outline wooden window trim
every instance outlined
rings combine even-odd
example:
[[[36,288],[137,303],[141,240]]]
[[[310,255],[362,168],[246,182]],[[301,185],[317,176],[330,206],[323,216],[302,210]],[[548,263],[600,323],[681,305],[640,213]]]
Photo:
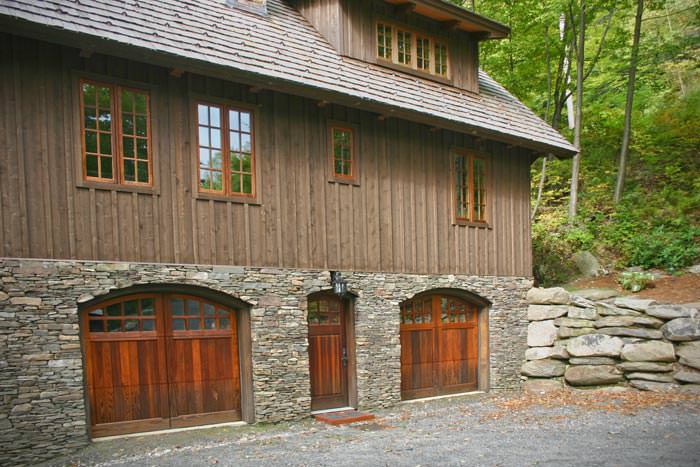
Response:
[[[450,42],[448,38],[433,34],[420,31],[414,27],[406,26],[399,24],[394,21],[380,18],[374,22],[375,26],[374,31],[374,56],[377,64],[397,70],[407,72],[430,79],[436,80],[448,84],[452,84],[452,66]],[[379,38],[378,32],[380,24],[391,28],[391,38],[392,43],[391,60],[384,58],[378,54]],[[398,32],[411,33],[411,64],[407,65],[400,63],[398,59]],[[427,70],[418,67],[418,54],[417,39],[427,39],[429,42],[429,66]],[[446,47],[447,56],[446,60],[447,70],[446,76],[435,72],[435,49],[438,44]]]
[[[462,226],[480,228],[492,229],[491,220],[491,197],[493,196],[491,180],[490,165],[490,160],[487,155],[473,150],[459,149],[454,149],[451,153],[450,172],[451,170],[451,197],[452,205],[451,209],[452,217],[452,224]],[[469,205],[469,218],[462,218],[457,216],[457,197],[456,182],[457,172],[455,162],[455,156],[461,156],[465,157],[469,168],[468,183]],[[486,200],[484,208],[484,220],[474,220],[474,205],[473,190],[474,184],[473,161],[476,159],[483,161],[484,165],[484,180]]]
[[[259,106],[251,103],[219,98],[206,95],[192,94],[190,101],[190,120],[191,137],[194,142],[194,155],[192,159],[192,192],[196,199],[209,200],[252,205],[258,205],[262,203],[260,194],[261,172],[258,158],[259,146],[258,134],[259,130],[255,128],[260,124]],[[229,148],[229,133],[228,110],[248,111],[251,116],[251,154],[252,194],[231,194],[228,187],[230,183],[230,156],[225,158],[222,165],[224,174],[229,173],[228,177],[224,177],[224,191],[201,189],[199,179],[199,137],[198,108],[199,104],[220,107],[222,111],[221,121],[222,141],[222,148]]]
[[[347,184],[358,186],[360,185],[360,158],[358,149],[360,140],[359,135],[359,125],[351,123],[333,120],[328,120],[326,127],[326,153],[328,178],[328,182],[334,183]],[[334,128],[351,132],[351,176],[336,175],[334,167],[334,157],[333,134]]]
[[[80,161],[76,168],[76,187],[81,188],[114,191],[119,191],[158,195],[155,178],[154,139],[152,131],[151,114],[152,98],[154,87],[140,83],[78,71],[73,71],[74,93],[74,101],[80,111],[75,115],[75,123],[81,137],[75,143],[76,152],[80,155]],[[84,106],[82,89],[83,83],[87,83],[110,88],[112,97],[110,107],[112,115],[112,127],[110,131],[112,142],[113,175],[112,179],[106,179],[87,176],[84,115]],[[120,100],[122,89],[147,94],[147,142],[149,173],[149,183],[124,180],[122,162],[122,129]],[[68,107],[74,109],[75,105]]]

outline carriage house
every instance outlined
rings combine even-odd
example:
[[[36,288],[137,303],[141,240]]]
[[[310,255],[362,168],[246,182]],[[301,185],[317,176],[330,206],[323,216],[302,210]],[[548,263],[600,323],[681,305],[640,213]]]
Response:
[[[0,462],[30,462],[64,453],[98,437],[219,423],[294,420],[320,410],[386,407],[403,400],[472,391],[517,387],[526,334],[524,294],[532,284],[529,219],[529,166],[539,154],[572,155],[575,148],[478,68],[479,42],[507,37],[507,27],[441,0],[106,0],[9,0],[0,7]]]

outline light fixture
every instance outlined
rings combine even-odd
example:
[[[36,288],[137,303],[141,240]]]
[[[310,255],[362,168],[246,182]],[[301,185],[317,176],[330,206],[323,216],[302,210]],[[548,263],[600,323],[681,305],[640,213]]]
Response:
[[[347,283],[342,277],[341,273],[337,271],[331,271],[331,283],[333,287],[333,292],[341,298],[345,296],[347,292]]]

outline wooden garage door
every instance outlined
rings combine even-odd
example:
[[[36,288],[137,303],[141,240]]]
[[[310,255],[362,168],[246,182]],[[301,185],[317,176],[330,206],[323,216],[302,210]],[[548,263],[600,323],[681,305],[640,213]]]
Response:
[[[92,433],[94,437],[240,420],[240,378],[235,310],[196,297],[170,294],[139,294],[107,301],[88,309],[83,316],[86,375]]]
[[[478,343],[477,306],[459,298],[447,295],[434,294],[424,295],[401,304],[401,390],[403,399],[412,399],[467,391],[477,389]]]

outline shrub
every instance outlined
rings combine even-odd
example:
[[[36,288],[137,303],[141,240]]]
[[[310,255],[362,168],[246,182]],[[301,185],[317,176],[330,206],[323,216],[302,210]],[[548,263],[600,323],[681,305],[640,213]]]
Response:
[[[649,283],[653,282],[654,278],[653,274],[646,272],[624,272],[619,276],[617,280],[625,290],[629,290],[636,293],[646,288]]]

